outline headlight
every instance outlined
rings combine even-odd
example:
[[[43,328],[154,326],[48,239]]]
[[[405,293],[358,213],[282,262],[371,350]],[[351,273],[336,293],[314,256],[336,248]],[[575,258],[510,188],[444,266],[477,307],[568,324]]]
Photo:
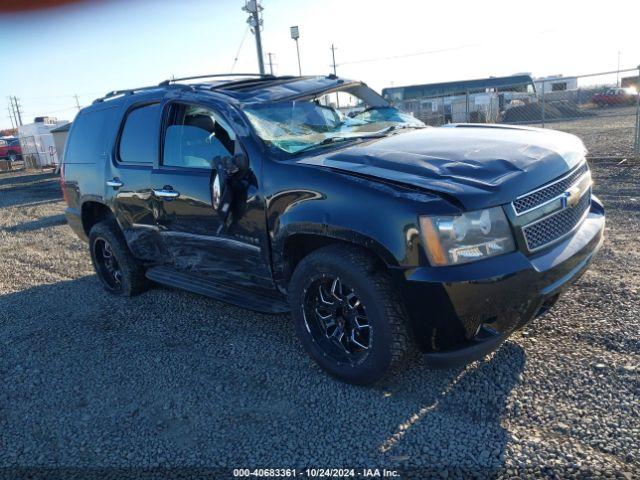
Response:
[[[506,217],[501,207],[463,213],[457,216],[420,216],[421,235],[425,250],[432,265],[437,266],[461,264],[478,260],[510,252],[515,250],[515,243]]]

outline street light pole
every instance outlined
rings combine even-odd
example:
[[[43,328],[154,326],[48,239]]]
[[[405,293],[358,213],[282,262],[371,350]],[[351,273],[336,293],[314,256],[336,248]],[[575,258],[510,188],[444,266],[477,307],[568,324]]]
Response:
[[[274,76],[273,75],[273,61],[272,59],[273,53],[269,52],[267,54],[269,60],[268,64],[269,62],[270,75]]]
[[[332,60],[333,72],[334,76],[337,76],[336,66],[335,57],[335,52],[336,48],[333,43],[331,46],[332,56]],[[339,95],[337,91],[336,94],[336,107],[338,108],[340,107],[339,100]]]
[[[255,36],[259,70],[261,75],[265,75],[264,62],[262,48],[261,33],[262,21],[260,17],[260,13],[263,9],[258,0],[246,0],[243,10],[249,13],[250,15],[246,22],[250,25]]]
[[[297,26],[294,26],[290,27],[291,37],[291,38],[295,40],[296,44],[297,56],[299,71],[299,76],[302,76],[301,71],[301,66],[300,55],[298,39],[299,39],[299,27]]]

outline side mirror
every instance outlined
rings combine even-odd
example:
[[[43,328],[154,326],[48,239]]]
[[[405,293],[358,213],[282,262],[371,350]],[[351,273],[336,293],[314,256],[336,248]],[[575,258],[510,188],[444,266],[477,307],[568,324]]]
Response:
[[[218,175],[222,175],[224,177],[224,181],[230,180],[230,178],[239,172],[245,171],[249,166],[247,157],[243,153],[239,153],[231,157],[225,157],[219,158],[216,168],[218,172]]]
[[[249,167],[249,162],[247,156],[243,153],[236,153],[233,158],[233,162],[232,162],[237,171],[244,171],[248,169]]]

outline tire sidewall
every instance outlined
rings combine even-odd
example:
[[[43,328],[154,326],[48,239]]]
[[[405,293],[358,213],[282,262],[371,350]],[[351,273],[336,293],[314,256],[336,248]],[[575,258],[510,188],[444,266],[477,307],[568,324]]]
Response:
[[[116,295],[130,295],[131,290],[131,272],[129,266],[129,255],[123,240],[116,235],[111,224],[107,222],[103,222],[94,226],[91,230],[89,238],[90,254],[94,269],[101,283],[107,291]],[[96,244],[100,239],[109,243],[112,252],[121,270],[121,281],[119,289],[112,287],[103,277],[96,258]]]
[[[303,260],[294,273],[290,285],[289,297],[295,329],[300,340],[307,351],[323,370],[340,379],[355,384],[368,384],[374,382],[386,373],[391,364],[392,356],[390,348],[392,340],[391,330],[386,318],[385,306],[379,296],[374,283],[368,275],[353,264],[341,262],[329,255],[324,258],[310,258]],[[339,363],[328,355],[314,339],[306,326],[304,311],[305,296],[308,288],[316,279],[329,275],[338,277],[353,290],[363,303],[371,327],[372,343],[369,354],[359,364]]]

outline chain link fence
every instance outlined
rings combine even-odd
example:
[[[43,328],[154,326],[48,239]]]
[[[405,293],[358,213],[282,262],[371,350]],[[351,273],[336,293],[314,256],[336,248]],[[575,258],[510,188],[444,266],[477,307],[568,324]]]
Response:
[[[58,153],[54,144],[52,134],[41,134],[37,135],[25,135],[17,137],[18,142],[16,147],[11,148],[12,155],[4,154],[0,160],[0,172],[24,170],[27,169],[40,169],[55,168],[59,165]]]
[[[429,125],[437,126],[449,123],[490,123],[524,125],[556,129],[577,135],[583,139],[591,157],[617,157],[640,156],[640,75],[639,68],[566,77],[560,75],[535,79],[525,74],[511,77],[495,77],[479,80],[391,88],[383,90],[383,95],[396,106],[411,113]]]

